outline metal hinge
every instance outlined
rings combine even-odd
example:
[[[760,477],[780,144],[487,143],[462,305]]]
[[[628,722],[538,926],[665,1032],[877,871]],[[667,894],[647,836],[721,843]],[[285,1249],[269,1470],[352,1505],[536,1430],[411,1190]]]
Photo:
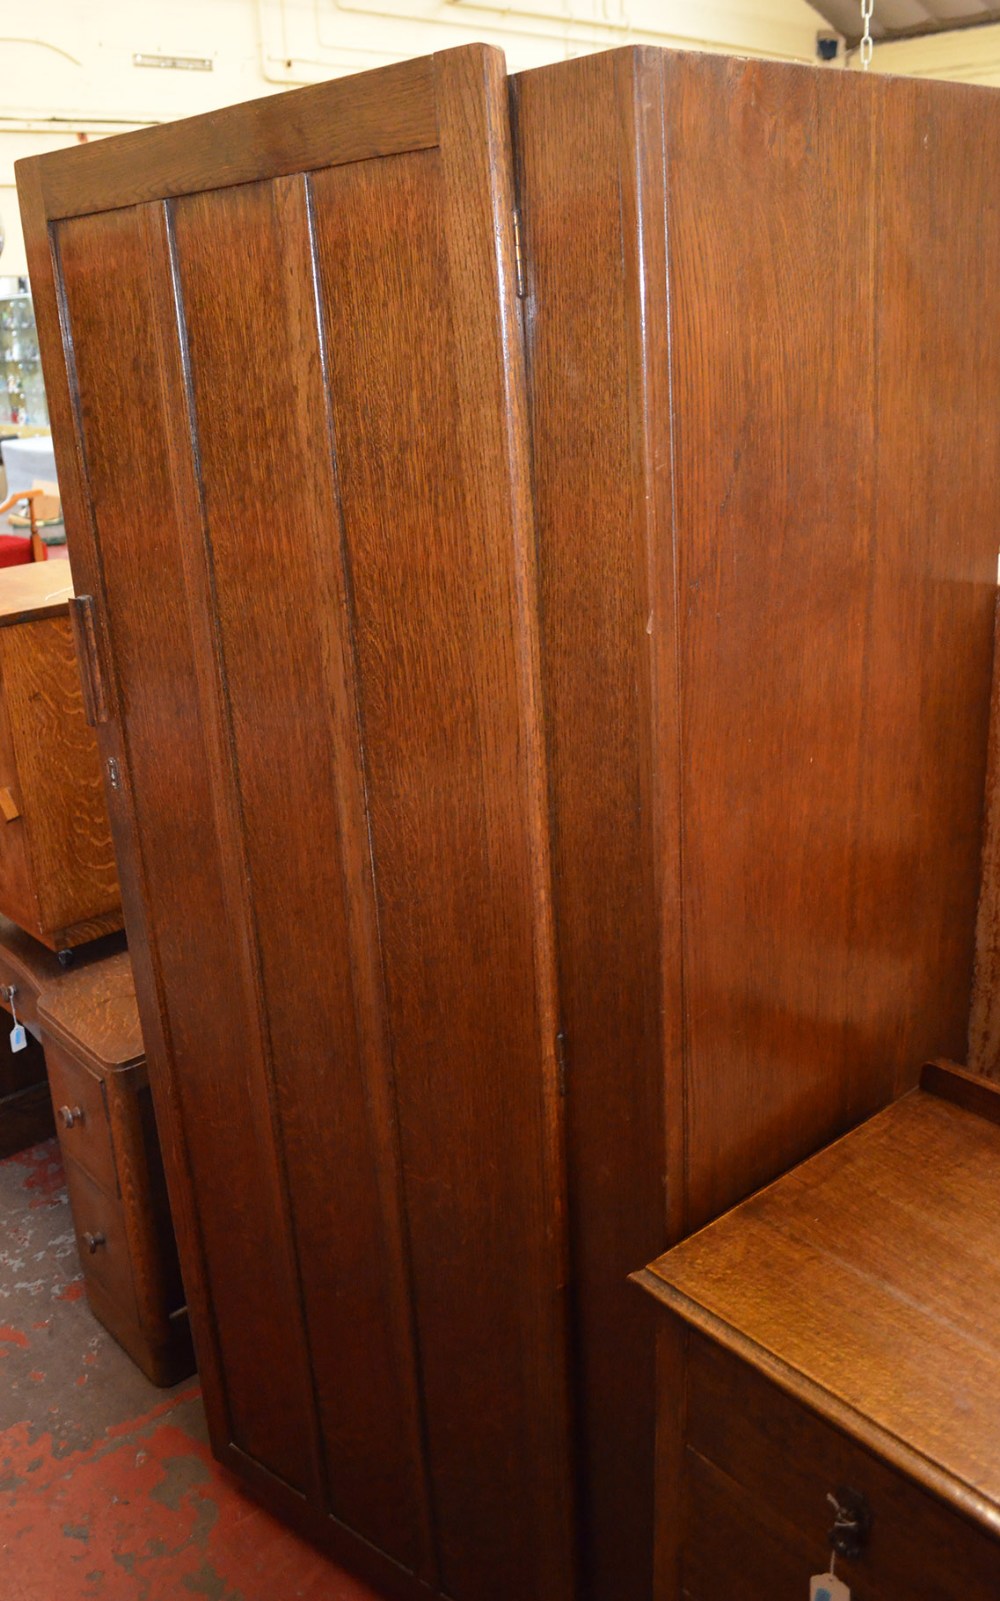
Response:
[[[120,789],[120,775],[119,766],[116,758],[112,757],[107,760],[106,767],[109,783],[112,790],[117,791]]]
[[[564,1030],[560,1030],[556,1036],[557,1083],[560,1096],[566,1096],[568,1087],[567,1076],[566,1037]]]
[[[525,267],[522,243],[521,218],[519,209],[515,208],[513,212],[513,224],[516,279],[516,294],[519,299],[525,298],[526,291],[525,280]]]

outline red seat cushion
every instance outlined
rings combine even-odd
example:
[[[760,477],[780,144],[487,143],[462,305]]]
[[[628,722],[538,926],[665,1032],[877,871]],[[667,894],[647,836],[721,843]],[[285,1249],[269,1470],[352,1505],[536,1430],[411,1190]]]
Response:
[[[29,538],[24,538],[14,535],[0,535],[0,568],[29,563],[32,561],[31,542]]]

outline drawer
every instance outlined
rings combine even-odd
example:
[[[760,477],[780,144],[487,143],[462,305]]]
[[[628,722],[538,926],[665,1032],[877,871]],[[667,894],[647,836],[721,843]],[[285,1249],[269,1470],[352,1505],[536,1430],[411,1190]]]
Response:
[[[700,1459],[731,1485],[731,1499],[744,1497],[746,1526],[767,1528],[784,1550],[799,1553],[798,1597],[808,1595],[808,1575],[821,1571],[832,1517],[827,1495],[844,1486],[865,1494],[874,1521],[866,1548],[856,1562],[838,1558],[837,1569],[855,1596],[880,1596],[892,1601],[936,1601],[955,1594],[956,1575],[961,1575],[961,1601],[996,1601],[1000,1593],[1000,1542],[784,1392],[734,1356],[701,1336],[692,1336],[690,1350],[687,1439],[690,1488],[690,1520],[685,1527],[685,1550],[693,1556],[707,1543],[726,1544],[725,1523],[709,1525],[706,1498],[695,1493]],[[704,1579],[693,1571],[687,1586],[694,1596],[706,1595]]]
[[[73,1160],[65,1162],[67,1186],[81,1264],[86,1280],[96,1284],[131,1318],[136,1318],[136,1305],[128,1242],[121,1205],[92,1181],[88,1173]]]
[[[118,1192],[117,1176],[103,1087],[100,1079],[72,1058],[60,1047],[47,1038],[45,1049],[48,1074],[59,1138],[64,1156],[80,1164],[97,1183],[114,1195]],[[71,1126],[66,1120],[73,1117]]]
[[[828,1555],[824,1547],[822,1530],[817,1541],[808,1541],[782,1521],[759,1492],[750,1494],[715,1467],[689,1450],[685,1461],[684,1514],[685,1540],[683,1567],[684,1594],[692,1601],[719,1601],[730,1597],[745,1601],[808,1601],[810,1576],[824,1572]],[[909,1592],[894,1591],[882,1598],[867,1580],[850,1577],[851,1601],[910,1601]],[[838,1558],[837,1574],[847,1579],[847,1564]],[[937,1601],[943,1601],[943,1592],[938,1592]]]

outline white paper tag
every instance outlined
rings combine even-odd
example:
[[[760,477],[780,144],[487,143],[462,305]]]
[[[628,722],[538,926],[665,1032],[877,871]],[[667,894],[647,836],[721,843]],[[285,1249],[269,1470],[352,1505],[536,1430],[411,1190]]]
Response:
[[[17,1022],[10,1032],[10,1044],[12,1052],[16,1052],[25,1048],[27,1044],[27,1038],[25,1028]]]
[[[850,1591],[847,1585],[830,1573],[812,1577],[810,1581],[810,1601],[850,1601]]]

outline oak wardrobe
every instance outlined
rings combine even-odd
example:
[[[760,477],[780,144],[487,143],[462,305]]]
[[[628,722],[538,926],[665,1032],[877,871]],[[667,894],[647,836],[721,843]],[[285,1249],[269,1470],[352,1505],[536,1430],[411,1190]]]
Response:
[[[979,853],[997,544],[991,477],[1000,387],[996,342],[1000,104],[990,91],[630,48],[506,79],[498,52],[474,46],[21,163],[18,174],[92,711],[98,725],[143,1023],[214,1450],[269,1502],[389,1596],[479,1601],[645,1601],[652,1581],[652,1319],[626,1273],[910,1084],[924,1056],[964,1050]]]

